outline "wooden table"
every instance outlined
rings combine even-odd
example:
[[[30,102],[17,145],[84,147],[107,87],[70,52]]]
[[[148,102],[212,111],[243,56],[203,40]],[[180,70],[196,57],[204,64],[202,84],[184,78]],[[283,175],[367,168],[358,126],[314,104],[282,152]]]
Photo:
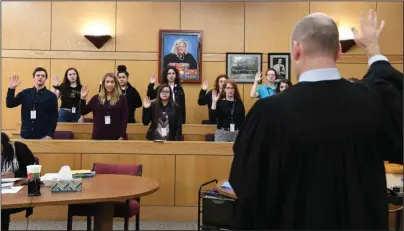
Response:
[[[216,185],[217,190],[222,194],[229,197],[236,199],[237,199],[237,197],[233,190],[234,189],[225,189],[220,186],[222,186],[224,182],[228,182],[228,180],[226,179],[222,179],[224,180],[220,180]]]
[[[123,200],[132,199],[154,193],[160,187],[157,181],[147,178],[135,176],[125,175],[100,174],[93,177],[83,179],[82,188],[82,192],[51,192],[49,187],[41,186],[41,196],[35,197],[27,197],[27,185],[16,194],[2,194],[2,209],[17,208],[42,206],[55,205],[82,204],[83,203],[97,203],[96,214],[94,220],[94,230],[112,230],[113,224],[114,202]]]

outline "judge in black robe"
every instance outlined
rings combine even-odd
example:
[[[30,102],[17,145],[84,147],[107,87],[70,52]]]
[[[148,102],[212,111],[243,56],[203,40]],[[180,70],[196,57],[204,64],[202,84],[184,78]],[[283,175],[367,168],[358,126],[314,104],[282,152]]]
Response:
[[[383,160],[402,164],[403,160],[402,87],[403,83],[402,74],[393,68],[389,62],[381,60],[373,63],[363,80],[355,83],[340,78],[330,79],[326,81],[308,82],[303,81],[305,77],[301,75],[299,83],[278,95],[260,100],[251,109],[234,145],[234,156],[229,181],[239,199],[236,213],[239,229],[251,230],[288,229],[388,229],[388,205],[386,199],[386,179]],[[306,78],[311,78],[317,74],[315,70]]]

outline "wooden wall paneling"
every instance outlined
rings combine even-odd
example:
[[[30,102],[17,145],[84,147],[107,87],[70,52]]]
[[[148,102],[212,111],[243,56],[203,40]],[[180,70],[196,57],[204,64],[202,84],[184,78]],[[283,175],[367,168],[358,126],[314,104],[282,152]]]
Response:
[[[395,68],[401,72],[403,72],[403,64],[402,63],[400,64],[392,64],[394,68]]]
[[[245,7],[245,52],[263,52],[265,57],[268,52],[289,52],[291,44],[290,37],[292,31],[297,21],[309,13],[309,2],[246,2]]]
[[[333,18],[339,28],[340,34],[348,33],[353,37],[352,33],[350,29],[352,27],[359,28],[359,18],[362,11],[366,12],[370,9],[376,9],[376,2],[310,2],[310,13],[321,12],[326,14]],[[363,54],[363,51],[359,47],[355,46],[346,53],[348,54]]]
[[[94,162],[126,165],[137,164],[143,164],[143,176],[146,177],[157,180],[160,187],[156,193],[142,198],[142,204],[147,205],[157,205],[174,206],[174,177],[175,165],[174,163],[175,159],[174,155],[141,155],[119,154],[116,153],[112,154],[83,154],[82,159],[84,169],[91,169]]]
[[[2,61],[2,89],[1,87],[2,93],[2,129],[16,129],[20,130],[20,128],[15,127],[16,123],[21,121],[21,106],[13,108],[6,108],[6,98],[7,92],[9,85],[9,78],[14,74],[18,75],[22,83],[16,88],[15,95],[16,95],[24,89],[27,88],[31,88],[34,86],[33,77],[33,72],[36,67],[43,67],[47,70],[49,76],[50,64],[50,60],[46,59],[15,59],[3,58]],[[49,77],[45,85],[49,88],[50,84]]]
[[[353,77],[355,78],[362,79],[363,77],[367,72],[369,68],[368,64],[337,64],[337,68],[339,69],[341,75],[345,78],[349,78]]]
[[[394,54],[403,55],[403,2],[377,2],[377,11],[379,20],[385,20],[385,26],[382,34],[380,40],[381,45],[382,53],[386,55],[389,54]]]
[[[203,53],[209,53],[243,52],[244,48],[244,2],[181,2],[181,29],[186,30],[188,29],[203,30]]]
[[[180,2],[117,2],[117,19],[116,23],[117,33],[116,37],[117,41],[116,48],[117,51],[137,51],[158,52],[159,32],[160,29],[180,29]]]
[[[66,2],[52,1],[52,38],[51,49],[53,50],[98,51],[115,51],[115,34],[116,2]],[[84,34],[88,32],[111,35],[112,37],[102,48],[98,49],[84,37]]]
[[[2,37],[2,49],[27,49],[50,50],[50,30],[51,23],[50,19],[51,15],[51,2],[31,2],[10,1],[1,3],[2,15],[1,23]]]
[[[73,153],[68,153],[55,155],[50,153],[49,154],[43,153],[34,153],[35,156],[39,158],[39,161],[42,166],[41,173],[43,175],[47,173],[58,173],[62,166],[68,165],[73,170],[78,170],[82,169],[82,159],[81,154]]]
[[[231,163],[233,158],[230,156],[194,156],[192,155],[182,156],[176,155],[176,178],[175,183],[176,185],[175,206],[196,206],[198,201],[198,191],[201,184],[214,179],[224,179],[229,177]]]

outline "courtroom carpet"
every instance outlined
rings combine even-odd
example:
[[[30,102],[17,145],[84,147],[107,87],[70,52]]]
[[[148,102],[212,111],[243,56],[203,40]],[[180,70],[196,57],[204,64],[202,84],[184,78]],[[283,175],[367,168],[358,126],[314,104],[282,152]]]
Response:
[[[29,221],[28,225],[28,229],[27,228],[27,221],[11,221],[10,226],[10,230],[60,230],[66,230],[67,226],[66,221]],[[197,222],[162,222],[140,221],[140,230],[197,230]],[[73,221],[73,230],[86,230],[86,221]],[[115,221],[113,227],[114,230],[123,230],[123,221]],[[135,230],[135,222],[131,221],[129,226],[129,230]]]

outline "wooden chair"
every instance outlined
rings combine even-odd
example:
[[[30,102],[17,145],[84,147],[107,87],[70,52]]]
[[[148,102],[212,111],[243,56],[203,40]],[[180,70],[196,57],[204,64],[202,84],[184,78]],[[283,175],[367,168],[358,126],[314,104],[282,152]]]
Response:
[[[119,201],[115,202],[114,217],[124,218],[124,230],[128,230],[129,226],[129,218],[136,216],[136,221],[135,225],[137,230],[139,230],[140,222],[140,198],[134,198],[133,200]],[[93,170],[98,174],[110,174],[129,175],[142,176],[143,164],[135,165],[120,165],[100,163],[93,163]],[[91,217],[95,217],[94,216],[95,203],[90,204],[69,204],[68,209],[67,230],[72,230],[73,216],[87,216],[87,230],[92,230],[92,222]]]

